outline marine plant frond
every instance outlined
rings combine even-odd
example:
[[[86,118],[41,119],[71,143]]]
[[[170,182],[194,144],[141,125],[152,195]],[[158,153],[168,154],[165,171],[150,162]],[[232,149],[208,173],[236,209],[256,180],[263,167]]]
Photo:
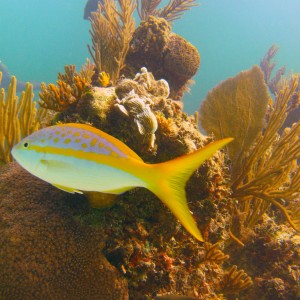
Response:
[[[294,226],[293,227],[296,231],[300,232],[300,199],[296,199],[298,200],[293,201],[292,200],[286,208],[286,209],[291,220],[289,223],[291,223],[292,222]],[[297,178],[300,182],[300,171],[298,171]]]
[[[92,39],[92,46],[88,45],[88,49],[95,64],[98,73],[103,72],[109,73],[113,82],[115,83],[125,65],[125,58],[128,51],[130,42],[135,28],[135,21],[133,17],[133,14],[136,7],[136,0],[131,0],[127,1],[123,0],[114,1],[110,0],[104,0],[102,4],[98,3],[98,10],[92,14],[91,23],[92,30],[90,32]]]
[[[87,59],[85,64],[82,66],[80,71],[78,75],[81,78],[85,79],[86,84],[89,85],[92,83],[92,78],[95,72],[95,65],[91,63],[89,59]]]
[[[137,3],[137,9],[139,16],[141,20],[145,20],[151,15],[156,16],[157,14],[157,8],[159,4],[160,4],[162,0],[138,0]]]
[[[244,181],[245,177],[252,179],[254,178],[253,173],[259,171],[266,172],[266,170],[263,166],[265,162],[270,162],[270,156],[275,158],[274,148],[271,152],[270,146],[277,143],[276,151],[282,151],[281,145],[286,147],[287,140],[292,136],[295,136],[295,128],[292,132],[287,133],[280,138],[278,134],[279,129],[281,128],[286,118],[289,106],[289,102],[297,87],[299,78],[295,77],[289,86],[288,84],[278,93],[274,106],[268,116],[268,123],[263,133],[259,135],[254,143],[255,145],[246,161],[244,161],[243,167],[243,171],[240,176],[236,178],[232,184],[232,188],[235,189]],[[268,174],[263,175],[271,176],[275,173],[273,169],[268,171]],[[259,169],[255,168],[257,164],[261,167]],[[255,182],[258,182],[257,176],[255,176]],[[276,157],[278,156],[278,152],[276,152]],[[295,127],[298,128],[299,124]],[[271,161],[275,163],[277,161]]]
[[[46,114],[46,110],[36,108],[36,102],[32,100],[34,97],[32,84],[27,83],[25,89],[18,98],[16,91],[17,81],[15,76],[12,76],[7,91],[3,88],[0,89],[0,161],[7,162],[13,161],[13,159],[10,152],[13,146],[26,136],[39,129],[42,121]],[[0,76],[1,78],[1,71]]]
[[[260,62],[260,66],[264,74],[264,77],[265,81],[269,88],[272,94],[274,95],[279,91],[280,87],[280,83],[286,71],[286,67],[284,66],[279,68],[276,72],[274,76],[272,78],[271,76],[275,67],[276,67],[277,63],[276,61],[273,61],[279,49],[279,47],[275,45],[272,45],[268,50],[261,61]]]
[[[233,137],[234,141],[227,147],[232,163],[232,178],[238,176],[241,171],[243,163],[243,155],[250,150],[254,141],[262,130],[265,124],[265,117],[270,99],[270,96],[263,78],[263,74],[261,70],[257,65],[249,70],[241,72],[237,75],[222,82],[210,91],[201,105],[200,110],[200,121],[203,128],[208,134],[213,133],[216,138]]]
[[[223,279],[223,281],[221,285],[223,294],[235,294],[249,287],[253,284],[251,277],[247,275],[244,271],[245,270],[239,270],[238,272],[236,264],[230,268],[230,269],[225,275]]]
[[[279,47],[278,46],[273,44],[268,50],[265,54],[263,58],[260,62],[260,66],[264,73],[264,77],[267,84],[268,83],[271,77],[271,74],[276,65],[276,62],[272,61],[276,55],[279,49]]]
[[[280,134],[278,133],[284,122],[288,113],[291,99],[295,96],[299,96],[297,90],[298,78],[294,76],[291,82],[286,81],[286,85],[278,94],[274,106],[267,116],[268,122],[265,128],[257,138],[252,149],[243,159],[243,168],[239,175],[232,183],[233,197],[239,201],[241,210],[247,213],[247,217],[245,221],[245,226],[251,227],[257,222],[272,204],[276,207],[281,210],[289,223],[295,230],[299,231],[299,225],[291,214],[290,203],[294,203],[300,196],[300,172],[299,168],[300,150],[300,122],[294,124],[291,128],[287,128]]]
[[[229,255],[224,254],[219,248],[220,247],[220,243],[216,242],[218,243],[213,244],[207,243],[206,242],[204,246],[206,251],[204,259],[204,261],[209,261],[218,264],[222,264],[225,260],[229,259]]]
[[[59,80],[63,81],[69,85],[75,84],[74,83],[74,78],[76,75],[76,66],[74,65],[69,65],[64,67],[65,71],[65,73],[64,74],[60,73],[58,73],[58,80]]]
[[[195,0],[170,0],[168,4],[163,8],[158,11],[156,16],[159,17],[165,18],[168,22],[171,22],[181,17],[185,11],[189,10],[191,7],[196,6],[198,5]]]

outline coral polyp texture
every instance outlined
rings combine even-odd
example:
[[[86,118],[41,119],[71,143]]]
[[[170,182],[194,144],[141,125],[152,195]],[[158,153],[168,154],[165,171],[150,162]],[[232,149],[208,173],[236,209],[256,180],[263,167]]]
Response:
[[[124,300],[128,299],[128,293],[127,284],[114,267],[108,263],[101,251],[103,243],[100,233],[80,224],[73,219],[67,202],[71,200],[75,207],[82,202],[79,198],[68,199],[68,195],[48,185],[24,171],[21,167],[15,163],[0,167],[0,250],[0,299],[31,299],[107,299]],[[14,188],[17,180],[19,189]]]
[[[197,49],[190,43],[180,36],[171,32],[171,28],[169,24],[165,19],[150,16],[147,20],[142,21],[134,33],[126,58],[126,66],[124,70],[124,74],[133,76],[141,67],[146,65],[149,71],[151,71],[156,78],[162,78],[168,81],[170,88],[170,97],[174,100],[180,100],[187,89],[190,80],[196,73],[200,65],[200,55]]]

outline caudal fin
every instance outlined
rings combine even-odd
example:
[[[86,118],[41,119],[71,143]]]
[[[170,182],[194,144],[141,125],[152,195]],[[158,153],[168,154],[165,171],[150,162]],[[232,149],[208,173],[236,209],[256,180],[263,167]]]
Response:
[[[227,138],[212,143],[203,148],[191,153],[172,160],[170,161],[154,165],[153,166],[156,171],[156,178],[151,183],[148,188],[160,198],[162,202],[166,204],[181,223],[194,237],[200,241],[204,241],[203,237],[197,226],[188,207],[185,191],[186,182],[193,173],[205,160],[209,158],[218,150],[233,140],[232,138]]]

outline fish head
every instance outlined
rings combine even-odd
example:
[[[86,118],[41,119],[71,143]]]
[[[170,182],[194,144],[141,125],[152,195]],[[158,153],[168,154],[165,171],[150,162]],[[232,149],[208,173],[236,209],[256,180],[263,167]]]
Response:
[[[25,169],[34,175],[45,155],[45,151],[36,151],[37,147],[41,149],[45,148],[47,144],[45,133],[43,130],[41,130],[34,133],[23,139],[17,144],[12,148],[11,153],[14,159]]]

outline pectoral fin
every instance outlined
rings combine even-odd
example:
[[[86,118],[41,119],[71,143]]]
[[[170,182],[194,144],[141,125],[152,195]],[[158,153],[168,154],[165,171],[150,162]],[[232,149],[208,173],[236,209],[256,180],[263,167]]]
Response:
[[[67,163],[59,160],[55,160],[41,159],[40,161],[43,166],[49,168],[57,170],[63,170],[71,166]]]
[[[77,193],[82,194],[82,192],[78,190],[76,190],[72,188],[66,187],[56,184],[51,184],[56,187],[57,187],[57,188],[69,193],[73,193],[71,194]]]

